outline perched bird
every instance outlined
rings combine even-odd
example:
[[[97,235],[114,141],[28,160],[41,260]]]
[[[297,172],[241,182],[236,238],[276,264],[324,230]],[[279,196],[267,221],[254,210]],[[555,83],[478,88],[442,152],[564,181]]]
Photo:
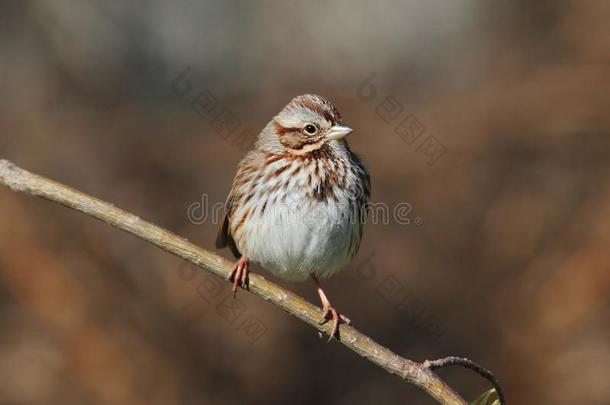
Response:
[[[350,149],[344,137],[353,130],[344,124],[339,113],[331,102],[317,95],[305,94],[294,98],[269,122],[259,135],[254,147],[240,163],[225,205],[225,217],[216,241],[216,248],[229,247],[239,260],[228,277],[233,281],[234,297],[239,284],[247,289],[249,262],[255,262],[274,275],[287,280],[313,279],[322,303],[323,317],[320,323],[333,320],[331,338],[338,335],[339,321],[350,322],[332,306],[319,281],[334,274],[343,268],[358,251],[362,236],[367,204],[370,196],[370,182],[368,172],[360,160]]]

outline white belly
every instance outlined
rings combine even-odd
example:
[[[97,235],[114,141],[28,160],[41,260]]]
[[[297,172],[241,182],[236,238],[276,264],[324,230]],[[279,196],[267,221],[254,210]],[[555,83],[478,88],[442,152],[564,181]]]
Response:
[[[238,247],[242,253],[274,275],[290,280],[303,280],[313,274],[321,278],[328,277],[345,266],[351,257],[353,251],[350,247],[359,230],[360,224],[350,213],[350,201],[335,201],[331,199],[318,201],[296,190],[289,193],[285,202],[267,206],[264,213],[255,215],[243,225],[243,233],[250,236],[238,240]]]

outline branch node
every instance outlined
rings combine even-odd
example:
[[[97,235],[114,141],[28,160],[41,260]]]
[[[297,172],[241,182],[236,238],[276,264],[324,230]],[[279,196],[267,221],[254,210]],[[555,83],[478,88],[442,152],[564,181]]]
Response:
[[[441,368],[451,366],[460,366],[471,370],[478,374],[489,381],[495,389],[496,392],[501,405],[506,405],[504,393],[495,375],[491,371],[486,369],[473,361],[469,359],[459,357],[451,356],[448,357],[431,361],[427,360],[422,363],[422,366],[432,371]]]

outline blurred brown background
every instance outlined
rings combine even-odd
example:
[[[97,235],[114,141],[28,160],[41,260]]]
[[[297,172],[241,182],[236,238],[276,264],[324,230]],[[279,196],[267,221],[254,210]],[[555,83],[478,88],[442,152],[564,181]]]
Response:
[[[212,249],[217,227],[209,217],[195,223],[187,218],[188,207],[207,198],[209,206],[224,200],[244,148],[212,121],[220,110],[233,114],[236,131],[258,132],[291,97],[310,91],[332,99],[354,131],[349,141],[370,167],[374,200],[392,208],[405,201],[412,207],[409,224],[369,224],[359,255],[345,271],[326,283],[330,296],[361,330],[402,355],[419,361],[451,355],[467,355],[498,373],[511,404],[608,404],[610,400],[610,114],[610,1],[427,1],[241,2],[201,1],[158,2],[3,1],[0,5],[0,157],[109,201]],[[158,249],[71,210],[1,188],[0,199],[0,404],[236,404],[240,403],[433,404],[427,396],[335,344],[325,344],[311,328],[250,294],[239,294],[240,311],[234,316],[223,310],[229,290]],[[465,370],[442,370],[441,375],[470,400],[488,388],[484,381]],[[188,102],[203,91],[217,100],[213,112],[197,113]],[[410,114],[426,129],[402,138],[394,130]],[[317,303],[311,284],[280,283]],[[178,92],[171,82],[188,67],[189,89]],[[425,141],[430,139],[445,152],[431,160]],[[374,98],[362,96],[362,85],[373,74]],[[390,120],[386,114],[389,101],[400,114]],[[257,322],[255,335],[246,328],[248,320]]]

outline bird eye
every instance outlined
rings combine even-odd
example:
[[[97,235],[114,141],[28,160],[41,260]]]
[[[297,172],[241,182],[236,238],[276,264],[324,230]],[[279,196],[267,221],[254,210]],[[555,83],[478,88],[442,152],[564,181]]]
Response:
[[[311,124],[307,124],[304,128],[305,132],[310,135],[314,135],[317,131],[317,127],[315,125]]]

